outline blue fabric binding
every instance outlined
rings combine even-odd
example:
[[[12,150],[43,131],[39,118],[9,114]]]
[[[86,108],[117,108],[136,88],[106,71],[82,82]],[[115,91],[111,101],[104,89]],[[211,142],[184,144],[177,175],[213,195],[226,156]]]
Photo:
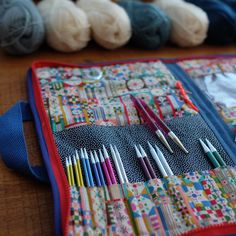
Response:
[[[35,102],[32,83],[32,72],[30,69],[27,74],[27,80],[28,94],[30,106],[31,107],[34,118],[37,135],[38,135],[38,139],[40,146],[45,165],[47,170],[49,179],[51,184],[53,194],[54,206],[54,231],[56,236],[60,236],[63,234],[62,231],[61,217],[60,200],[60,196],[57,184],[52,168],[49,155],[48,152],[46,143],[43,134],[41,122],[39,118],[38,112],[36,107]]]
[[[177,78],[179,80],[182,82],[186,90],[191,91],[190,97],[192,101],[196,104],[200,111],[200,113],[208,125],[212,130],[234,163],[236,164],[236,146],[234,140],[234,135],[233,133],[228,126],[222,119],[214,107],[212,103],[205,95],[195,83],[178,65],[174,64],[166,64],[166,65],[172,72]]]

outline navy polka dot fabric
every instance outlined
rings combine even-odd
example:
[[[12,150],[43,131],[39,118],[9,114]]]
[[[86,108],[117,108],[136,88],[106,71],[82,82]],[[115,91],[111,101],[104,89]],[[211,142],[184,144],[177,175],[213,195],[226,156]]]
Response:
[[[201,138],[203,141],[206,137],[214,145],[227,164],[233,165],[232,161],[216,138],[211,130],[204,121],[200,115],[195,115],[172,119],[173,120],[166,122],[168,125],[180,139],[190,153],[186,155],[171,139],[167,137],[169,143],[174,151],[172,155],[162,144],[154,133],[150,130],[148,126],[144,125],[116,126],[80,126],[54,133],[55,141],[64,166],[66,157],[75,153],[75,149],[85,148],[88,150],[96,150],[101,149],[103,144],[105,145],[110,155],[109,144],[116,145],[120,153],[129,181],[134,182],[142,181],[146,180],[145,176],[136,155],[134,147],[135,144],[141,144],[145,150],[158,178],[162,177],[155,162],[150,154],[147,142],[148,141],[152,144],[157,144],[163,153],[174,174],[177,175],[191,171],[197,171],[211,169],[213,168],[212,164],[208,160],[201,147],[198,139]]]

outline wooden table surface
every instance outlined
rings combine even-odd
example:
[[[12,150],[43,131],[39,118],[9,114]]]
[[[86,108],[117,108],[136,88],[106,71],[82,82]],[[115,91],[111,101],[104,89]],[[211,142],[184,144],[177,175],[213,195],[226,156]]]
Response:
[[[133,49],[126,47],[112,51],[108,51],[97,46],[93,45],[77,53],[67,54],[56,52],[46,47],[31,55],[20,57],[9,56],[0,50],[0,114],[2,114],[20,99],[27,100],[27,95],[25,75],[27,70],[33,61],[45,59],[49,60],[60,61],[71,63],[81,63],[99,61],[121,60],[121,59],[157,57],[163,58],[180,57],[187,57],[197,55],[202,55],[236,53],[236,46],[220,47],[204,46],[188,49],[184,49],[172,47],[166,47],[160,50],[154,50],[150,51]],[[7,168],[0,158],[0,235],[9,236],[15,235],[34,236],[54,235],[53,228],[53,202],[50,187],[49,185],[42,184],[26,176],[22,176],[16,172]],[[42,161],[37,142],[33,124],[29,122],[24,125],[29,152],[30,160],[33,163],[38,163]]]

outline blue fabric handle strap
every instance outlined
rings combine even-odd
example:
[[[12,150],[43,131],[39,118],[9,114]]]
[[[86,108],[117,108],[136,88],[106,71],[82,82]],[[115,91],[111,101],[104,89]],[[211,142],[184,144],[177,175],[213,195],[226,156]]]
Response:
[[[4,114],[0,118],[0,153],[4,162],[9,168],[17,171],[22,174],[31,176],[35,178],[40,181],[48,182],[48,178],[46,170],[44,166],[31,166],[30,161],[29,163],[27,148],[25,138],[24,136],[23,121],[32,121],[33,119],[31,109],[28,103],[21,101],[17,103]]]

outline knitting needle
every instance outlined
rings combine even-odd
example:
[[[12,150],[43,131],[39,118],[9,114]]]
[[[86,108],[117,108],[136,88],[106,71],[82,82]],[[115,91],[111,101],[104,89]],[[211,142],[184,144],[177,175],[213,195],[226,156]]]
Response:
[[[81,161],[84,174],[86,182],[86,183],[88,187],[92,185],[90,185],[90,180],[88,175],[88,171],[86,165],[85,159],[82,147],[80,150],[81,152]]]
[[[91,188],[92,187],[94,187],[95,186],[92,173],[90,164],[88,154],[85,148],[84,149],[84,155],[87,167],[89,177],[90,181]]]
[[[168,174],[168,176],[174,175],[169,165],[164,156],[162,152],[158,147],[156,144],[155,147],[157,155],[159,158],[162,164],[165,169],[167,174]]]
[[[148,169],[150,174],[153,179],[156,178],[157,178],[157,177],[151,164],[148,158],[146,153],[140,144],[139,143],[139,148],[141,152],[142,157]]]
[[[221,166],[226,166],[226,164],[223,159],[219,153],[216,149],[207,138],[205,139],[210,150],[215,157],[218,161]]]
[[[102,186],[101,183],[98,172],[97,167],[95,163],[95,161],[92,151],[90,151],[90,158],[93,171],[97,185],[98,186]]]
[[[95,150],[94,151],[94,155],[95,163],[97,167],[98,172],[100,179],[102,187],[103,186],[107,185],[106,184],[102,170],[98,156]]]
[[[144,161],[141,154],[136,145],[134,146],[135,148],[136,154],[139,160],[143,170],[148,180],[152,179],[152,178]]]
[[[81,182],[80,179],[77,165],[76,160],[74,154],[73,156],[73,163],[75,171],[76,180],[77,184],[77,186],[81,186]]]
[[[124,179],[119,165],[116,155],[115,151],[111,145],[110,146],[111,153],[112,155],[112,159],[114,163],[119,179],[121,184],[125,183],[124,182]]]
[[[150,115],[144,107],[140,100],[135,97],[131,94],[130,96],[132,101],[133,101],[140,114],[150,127],[156,134],[160,140],[166,147],[172,154],[173,152],[173,151],[170,146],[163,134],[162,132],[156,124],[155,121]]]
[[[123,175],[124,181],[127,183],[129,183],[125,170],[123,164],[118,150],[115,144],[114,147],[114,148],[116,155],[120,168]]]
[[[73,170],[72,163],[70,155],[68,158],[69,166],[71,177],[71,182],[72,186],[75,186],[75,183]]]
[[[165,123],[165,122],[160,119],[152,110],[142,99],[138,99],[144,108],[151,117],[160,127],[178,146],[186,153],[189,153],[187,149],[184,146],[177,136],[174,133]]]
[[[79,175],[81,186],[84,186],[83,176],[82,173],[80,161],[79,155],[77,150],[74,152],[76,152],[75,159],[76,157],[78,171],[79,173]]]
[[[155,150],[152,145],[148,142],[149,147],[151,154],[157,165],[163,177],[167,177],[168,175],[158,156]]]
[[[103,151],[106,165],[109,172],[110,177],[112,182],[112,184],[117,184],[117,180],[116,179],[113,168],[110,161],[110,158],[104,145],[103,146]]]
[[[214,166],[215,168],[220,167],[220,165],[218,161],[217,161],[215,157],[211,152],[210,150],[200,138],[199,140],[201,145],[204,151],[204,152],[210,160]]]
[[[102,168],[105,175],[105,176],[107,183],[108,186],[112,185],[112,182],[108,171],[107,168],[103,155],[100,149],[99,150],[99,155]]]
[[[68,181],[70,186],[72,186],[71,179],[70,169],[68,160],[66,157],[66,169]]]

